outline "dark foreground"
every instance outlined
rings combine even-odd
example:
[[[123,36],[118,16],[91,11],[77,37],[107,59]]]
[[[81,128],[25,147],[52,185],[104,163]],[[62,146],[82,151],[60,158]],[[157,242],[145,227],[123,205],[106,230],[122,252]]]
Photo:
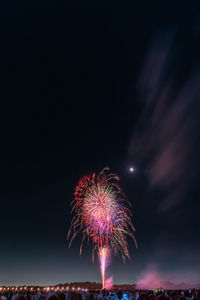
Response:
[[[200,300],[200,290],[196,289],[180,290],[165,290],[161,289],[157,290],[117,289],[109,290],[90,290],[86,288],[73,288],[65,287],[60,288],[46,287],[17,287],[0,287],[0,300]]]

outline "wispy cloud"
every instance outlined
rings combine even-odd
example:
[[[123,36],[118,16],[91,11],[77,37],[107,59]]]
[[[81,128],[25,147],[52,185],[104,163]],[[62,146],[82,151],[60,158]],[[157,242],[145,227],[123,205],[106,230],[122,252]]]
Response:
[[[172,75],[174,70],[179,66],[176,62],[175,48],[172,36],[168,36],[165,41],[156,40],[152,45],[150,53],[147,57],[142,75],[138,85],[139,89],[139,97],[142,109],[138,122],[138,126],[134,130],[129,149],[132,156],[146,164],[146,172],[149,177],[150,186],[156,186],[163,190],[165,197],[161,198],[158,204],[158,209],[161,211],[169,210],[182,201],[187,193],[193,179],[198,172],[197,165],[195,160],[198,155],[200,131],[199,130],[200,121],[199,117],[200,109],[200,75],[198,74],[188,76],[187,80],[185,79],[179,82],[179,78]],[[176,89],[174,83],[176,81]]]

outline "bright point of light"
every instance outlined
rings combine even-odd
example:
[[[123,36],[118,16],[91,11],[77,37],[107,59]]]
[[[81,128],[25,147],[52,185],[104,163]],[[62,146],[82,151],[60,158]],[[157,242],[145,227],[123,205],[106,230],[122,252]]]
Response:
[[[136,170],[132,167],[130,167],[129,170],[130,172],[134,172]]]

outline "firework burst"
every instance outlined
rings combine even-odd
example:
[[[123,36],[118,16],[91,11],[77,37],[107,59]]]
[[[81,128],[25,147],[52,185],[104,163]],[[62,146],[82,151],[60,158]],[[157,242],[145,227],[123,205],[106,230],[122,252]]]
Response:
[[[102,274],[103,288],[104,286],[106,259],[108,249],[112,249],[115,254],[121,253],[123,260],[127,257],[129,258],[127,236],[132,237],[136,243],[134,236],[134,232],[135,230],[131,219],[130,204],[126,199],[118,183],[119,177],[115,174],[109,172],[109,168],[104,168],[98,175],[94,174],[81,178],[78,183],[75,190],[74,199],[72,202],[72,212],[74,214],[68,234],[68,238],[71,236],[70,244],[80,231],[82,234],[82,240],[80,248],[80,253],[82,253],[82,247],[83,243],[86,238],[93,241],[93,246],[92,257],[94,257],[94,251],[96,250],[100,259],[100,264]]]

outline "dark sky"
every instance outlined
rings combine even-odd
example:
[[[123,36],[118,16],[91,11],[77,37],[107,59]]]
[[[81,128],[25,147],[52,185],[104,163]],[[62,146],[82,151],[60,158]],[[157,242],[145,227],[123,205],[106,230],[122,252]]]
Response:
[[[70,206],[75,185],[80,177],[94,171],[98,171],[107,165],[121,177],[121,184],[129,200],[133,205],[134,222],[139,248],[135,250],[134,243],[130,240],[131,261],[124,264],[121,258],[114,258],[110,270],[115,282],[135,282],[148,272],[153,272],[165,279],[185,281],[200,282],[199,271],[200,264],[199,215],[200,208],[199,195],[199,129],[199,71],[200,25],[197,5],[183,1],[179,4],[160,1],[77,1],[1,1],[1,36],[0,95],[1,100],[0,191],[1,206],[0,229],[0,284],[51,284],[78,281],[101,281],[97,258],[93,264],[91,258],[91,248],[84,247],[82,257],[79,253],[80,237],[68,248],[67,233],[70,223]],[[130,174],[128,170],[130,165],[136,166],[136,173]]]

